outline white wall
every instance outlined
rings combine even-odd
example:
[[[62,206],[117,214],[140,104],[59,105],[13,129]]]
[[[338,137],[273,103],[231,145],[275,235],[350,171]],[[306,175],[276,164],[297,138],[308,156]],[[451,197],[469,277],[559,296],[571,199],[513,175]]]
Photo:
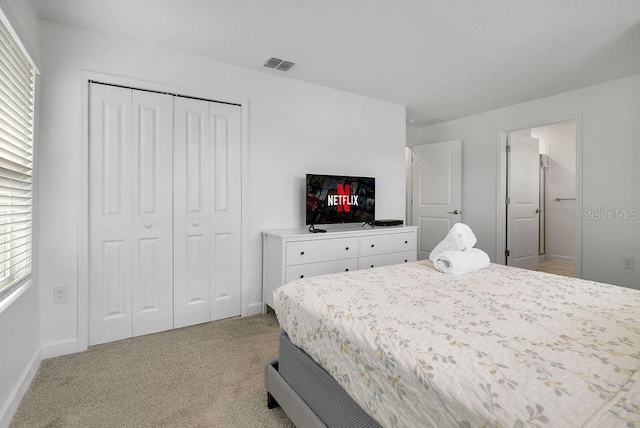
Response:
[[[422,133],[423,132],[422,128],[415,127],[411,126],[407,126],[406,129],[406,137],[407,145],[410,146],[416,145],[420,144]]]
[[[576,154],[575,144],[576,134],[575,123],[573,122],[552,126],[531,129],[531,136],[540,140],[541,152],[549,155],[549,167],[545,172],[545,235],[546,241],[545,252],[547,259],[575,263],[576,206],[576,201],[556,201],[555,198],[574,198],[576,194],[575,178],[576,174]]]
[[[250,311],[258,311],[262,300],[261,281],[261,230],[304,226],[304,178],[306,173],[325,173],[372,176],[376,177],[377,196],[376,213],[379,218],[403,218],[405,209],[405,110],[403,106],[242,68],[42,21],[42,48],[44,69],[42,96],[41,210],[46,214],[41,227],[41,338],[46,355],[73,351],[77,334],[78,205],[79,163],[82,123],[81,69],[246,98],[249,103],[249,210],[244,214],[249,216],[249,265],[248,278]],[[70,287],[68,304],[52,305],[51,287],[65,284]]]
[[[38,294],[37,277],[37,255],[34,250],[31,286],[20,289],[17,293],[0,303],[0,428],[8,425],[39,363],[40,355]],[[31,0],[0,0],[0,7],[9,19],[12,26],[34,62],[38,65],[40,58],[39,20]],[[36,110],[35,165],[34,191],[37,195],[37,163],[38,127]],[[34,201],[34,219],[33,223],[34,245],[37,245],[38,229],[37,202]]]
[[[640,92],[640,74],[630,77],[440,124],[424,129],[421,144],[458,139],[463,139],[463,221],[471,226],[478,238],[478,246],[486,250],[494,261],[496,256],[497,150],[498,133],[505,129],[521,129],[566,121],[578,117],[582,117],[582,159],[583,163],[582,182],[583,209],[593,210],[640,209],[640,193],[637,188],[640,178],[640,169],[636,166],[640,155],[638,140],[640,133],[640,103],[638,99]],[[632,220],[619,219],[582,220],[582,273],[584,278],[636,288],[640,288],[640,268],[630,270],[622,268],[622,257],[627,256],[635,257],[636,262],[640,261],[640,219]]]
[[[40,355],[38,307],[38,288],[32,283],[30,287],[17,290],[17,295],[12,296],[0,303],[0,427],[6,427],[15,413],[18,405],[39,365]]]

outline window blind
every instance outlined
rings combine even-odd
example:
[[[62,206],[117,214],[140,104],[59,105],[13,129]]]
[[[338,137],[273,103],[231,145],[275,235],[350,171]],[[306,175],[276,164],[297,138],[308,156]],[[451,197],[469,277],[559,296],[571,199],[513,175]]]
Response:
[[[22,279],[31,272],[32,256],[32,185],[34,117],[35,69],[30,59],[25,55],[13,34],[4,22],[0,19],[0,300],[20,284]]]

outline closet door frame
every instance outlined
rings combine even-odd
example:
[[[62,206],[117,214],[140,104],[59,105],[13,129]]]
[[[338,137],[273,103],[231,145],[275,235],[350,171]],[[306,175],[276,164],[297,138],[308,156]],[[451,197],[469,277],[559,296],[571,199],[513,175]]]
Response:
[[[89,86],[91,81],[137,89],[169,93],[190,97],[239,105],[241,109],[242,118],[241,133],[241,210],[243,214],[248,213],[249,202],[248,183],[248,99],[166,84],[88,71],[81,71],[83,128],[80,143],[78,201],[78,222],[77,321],[77,337],[76,352],[82,352],[88,348],[89,322],[89,170]],[[249,270],[248,256],[249,252],[248,235],[248,215],[242,215],[241,227],[241,316],[259,314],[262,310],[261,302],[250,304],[248,300],[248,278],[245,272]],[[68,343],[63,350],[50,350],[53,356],[73,352]]]

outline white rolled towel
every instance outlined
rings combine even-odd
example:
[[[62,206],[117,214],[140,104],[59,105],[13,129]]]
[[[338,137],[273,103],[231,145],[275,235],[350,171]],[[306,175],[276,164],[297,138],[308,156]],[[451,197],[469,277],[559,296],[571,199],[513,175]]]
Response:
[[[447,274],[458,275],[476,271],[488,267],[490,263],[489,256],[483,251],[477,248],[472,248],[462,251],[446,251],[441,253],[435,260],[434,265],[439,271]]]
[[[470,227],[462,223],[456,223],[450,230],[444,240],[441,241],[430,253],[429,258],[433,264],[437,258],[442,253],[446,251],[463,251],[471,248],[476,244],[477,240]]]

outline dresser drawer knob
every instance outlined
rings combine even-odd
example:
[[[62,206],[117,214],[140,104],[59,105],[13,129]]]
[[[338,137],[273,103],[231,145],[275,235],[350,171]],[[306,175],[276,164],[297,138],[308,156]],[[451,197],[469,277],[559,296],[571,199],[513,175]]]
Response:
[[[347,252],[349,249],[349,247],[346,247]]]
[[[304,278],[304,275],[300,275],[300,278]]]
[[[375,245],[373,244],[371,244],[372,249]]]
[[[375,266],[372,264],[371,267],[372,268]]]
[[[405,258],[404,262],[408,262],[407,258],[406,260]]]
[[[408,244],[408,241],[405,240],[404,243],[407,244]]]
[[[344,270],[348,272],[350,270],[347,268]]]
[[[304,255],[305,254],[303,250],[300,254],[300,255]]]

